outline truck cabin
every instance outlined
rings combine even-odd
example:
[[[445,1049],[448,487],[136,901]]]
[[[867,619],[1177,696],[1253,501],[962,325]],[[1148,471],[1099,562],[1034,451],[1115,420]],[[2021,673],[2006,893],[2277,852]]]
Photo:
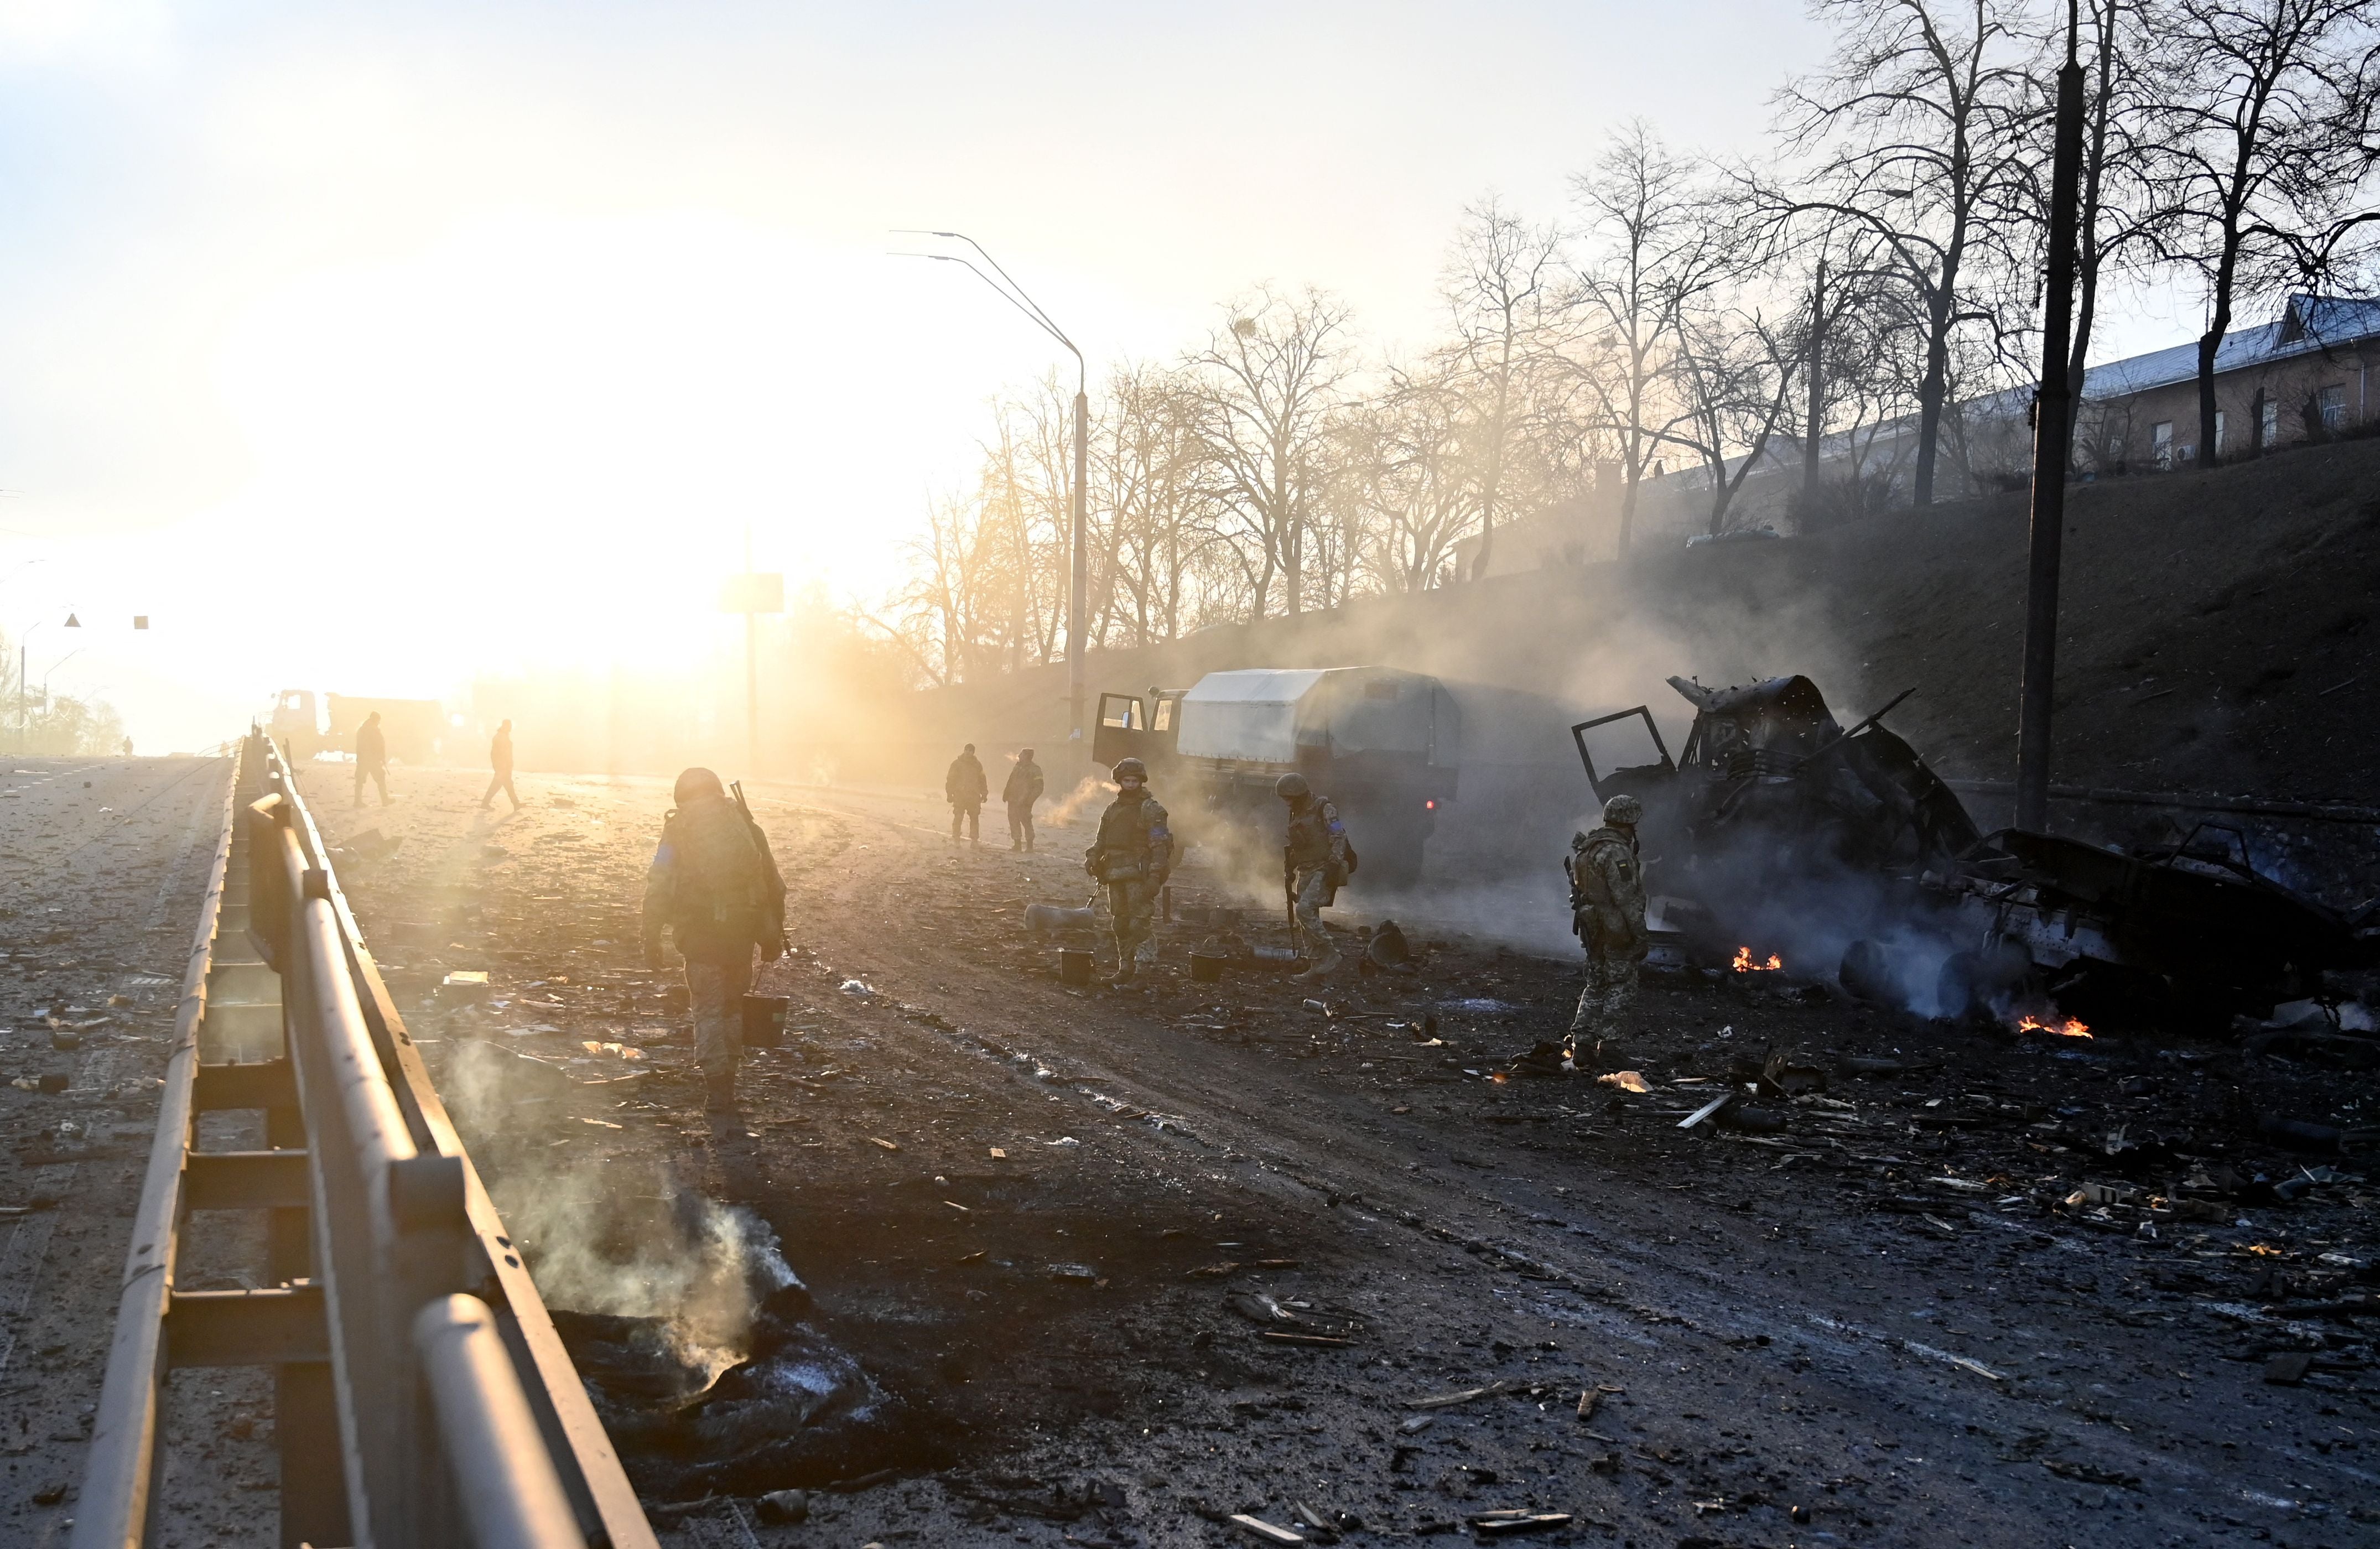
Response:
[[[1179,707],[1184,691],[1151,687],[1146,696],[1124,693],[1101,693],[1091,756],[1097,764],[1107,768],[1126,756],[1135,756],[1152,766],[1173,759],[1179,727]]]

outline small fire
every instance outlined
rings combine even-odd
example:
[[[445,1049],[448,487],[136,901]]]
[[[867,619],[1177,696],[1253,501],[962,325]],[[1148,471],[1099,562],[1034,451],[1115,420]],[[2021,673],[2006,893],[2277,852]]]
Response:
[[[1780,971],[1783,967],[1781,956],[1771,953],[1765,963],[1752,962],[1751,950],[1748,947],[1739,946],[1731,963],[1733,971],[1739,973],[1752,972]]]
[[[2079,1020],[2070,1017],[2058,1023],[2046,1023],[2028,1014],[2022,1017],[2016,1030],[2020,1034],[2034,1032],[2044,1032],[2061,1036],[2089,1038],[2093,1036],[2086,1024]]]

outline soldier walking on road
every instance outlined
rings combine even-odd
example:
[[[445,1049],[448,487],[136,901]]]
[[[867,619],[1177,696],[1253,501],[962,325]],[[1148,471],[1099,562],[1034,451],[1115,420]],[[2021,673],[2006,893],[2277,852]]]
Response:
[[[354,741],[355,768],[355,806],[364,806],[364,791],[367,778],[377,783],[382,805],[390,805],[387,781],[387,752],[385,735],[381,728],[381,713],[373,710],[357,731]]]
[[[1293,772],[1282,775],[1276,783],[1276,794],[1288,803],[1289,816],[1283,850],[1283,881],[1295,934],[1305,949],[1310,966],[1295,978],[1308,982],[1322,979],[1341,966],[1341,959],[1320,920],[1319,913],[1354,870],[1346,831],[1334,805],[1315,793],[1305,777]]]
[[[1564,866],[1570,877],[1573,927],[1585,949],[1585,985],[1570,1031],[1573,1063],[1585,1070],[1618,1035],[1621,1019],[1636,996],[1640,966],[1647,951],[1646,903],[1636,829],[1644,810],[1637,797],[1619,793],[1605,803],[1602,827],[1574,837]]]
[[[1166,809],[1148,792],[1146,766],[1137,758],[1126,757],[1112,768],[1118,796],[1101,817],[1098,836],[1087,853],[1086,869],[1091,877],[1107,887],[1120,966],[1110,986],[1120,987],[1133,983],[1139,966],[1155,962],[1151,926],[1155,900],[1171,874],[1172,841]]]
[[[963,819],[970,841],[979,847],[979,810],[989,794],[988,778],[971,743],[950,766],[946,774],[945,793],[953,813],[951,838],[954,843],[959,838]]]
[[[513,782],[515,761],[511,720],[507,719],[502,721],[492,739],[490,756],[493,774],[480,804],[481,810],[489,809],[496,793],[501,790],[510,799],[512,810],[518,811],[522,805],[514,789]]]
[[[1035,849],[1034,805],[1044,794],[1044,772],[1034,759],[1034,749],[1023,748],[1005,782],[1002,794],[1007,809],[1013,851],[1031,852]]]
[[[693,767],[677,777],[674,800],[648,874],[642,909],[642,940],[648,966],[663,967],[662,932],[668,928],[684,961],[698,1062],[706,1079],[706,1110],[715,1113],[734,1112],[741,1047],[742,1002],[753,981],[755,949],[763,962],[774,962],[785,950],[783,906],[785,890],[765,835],[738,798],[728,795],[715,772]]]

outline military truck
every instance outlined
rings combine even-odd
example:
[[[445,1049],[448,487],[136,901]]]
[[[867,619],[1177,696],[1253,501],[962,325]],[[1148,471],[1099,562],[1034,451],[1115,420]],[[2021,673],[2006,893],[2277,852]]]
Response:
[[[1127,756],[1142,757],[1194,841],[1200,817],[1276,843],[1283,815],[1272,788],[1281,774],[1298,771],[1340,808],[1360,858],[1353,890],[1409,886],[1421,876],[1424,848],[1439,807],[1456,798],[1462,720],[1451,693],[1434,678],[1383,666],[1327,669],[1244,670],[1208,673],[1188,689],[1101,694],[1092,754],[1104,766]]]

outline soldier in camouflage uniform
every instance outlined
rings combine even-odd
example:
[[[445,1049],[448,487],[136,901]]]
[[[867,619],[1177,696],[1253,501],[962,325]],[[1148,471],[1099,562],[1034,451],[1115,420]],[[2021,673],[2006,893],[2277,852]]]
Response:
[[[1155,900],[1171,874],[1172,841],[1166,809],[1147,791],[1148,771],[1140,759],[1128,757],[1118,762],[1111,771],[1119,791],[1114,802],[1102,814],[1096,841],[1087,853],[1086,870],[1107,888],[1120,965],[1110,985],[1120,987],[1133,983],[1139,966],[1155,962],[1151,924]]]
[[[1643,810],[1638,798],[1621,793],[1606,802],[1601,828],[1574,837],[1564,866],[1570,875],[1574,929],[1585,949],[1585,985],[1571,1028],[1573,1061],[1585,1069],[1618,1034],[1620,1020],[1635,997],[1640,966],[1647,950],[1646,904],[1636,830]]]
[[[698,1063],[706,1078],[706,1108],[714,1113],[734,1112],[741,1045],[742,1000],[752,985],[754,954],[770,962],[784,953],[784,887],[764,834],[710,769],[686,769],[674,782],[674,801],[649,870],[642,910],[643,946],[648,965],[662,967],[663,930],[673,936],[684,962]]]
[[[1310,964],[1296,979],[1311,982],[1325,977],[1339,967],[1342,961],[1321,922],[1318,912],[1347,879],[1350,869],[1347,834],[1334,804],[1314,793],[1305,776],[1293,772],[1280,777],[1275,792],[1290,807],[1283,851],[1283,878],[1296,928]]]

